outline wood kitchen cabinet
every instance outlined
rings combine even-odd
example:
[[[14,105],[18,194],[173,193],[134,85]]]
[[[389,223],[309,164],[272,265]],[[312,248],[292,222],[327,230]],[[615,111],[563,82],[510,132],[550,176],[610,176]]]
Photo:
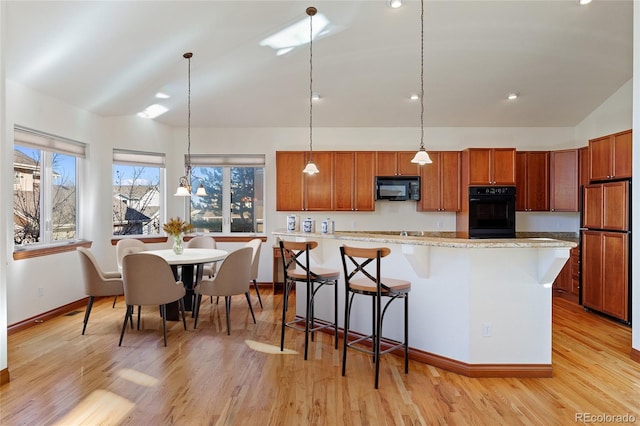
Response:
[[[513,148],[470,148],[462,151],[463,161],[463,171],[466,175],[466,183],[469,185],[516,185],[515,167],[516,161],[516,150]]]
[[[372,151],[336,151],[334,156],[335,174],[333,193],[334,193],[334,209],[338,211],[375,211],[375,206],[374,187],[375,175],[376,153]]]
[[[579,211],[579,153],[577,149],[569,149],[565,150],[552,151],[550,154],[550,191],[550,200],[549,211],[558,211],[575,212]]]
[[[553,284],[553,292],[554,296],[561,297],[577,304],[579,300],[579,279],[580,251],[579,247],[575,247],[570,250],[570,256],[566,263]]]
[[[516,211],[549,211],[549,152],[545,151],[522,151],[516,153]]]
[[[589,153],[589,175],[590,181],[604,181],[614,179],[622,179],[632,177],[632,131],[630,130],[590,140],[588,145]]]
[[[309,158],[309,153],[304,151],[276,151],[276,211],[320,211],[333,210],[333,191],[332,193],[334,174],[334,151],[317,151],[313,153],[313,160],[321,173],[313,175],[307,175],[302,172]]]
[[[628,233],[618,232],[582,231],[582,301],[584,306],[609,315],[628,323],[629,317]]]
[[[421,184],[421,198],[417,205],[417,211],[446,211],[455,212],[460,211],[461,207],[460,192],[460,179],[461,153],[458,151],[443,151],[441,152],[428,152],[433,163],[424,165],[420,167]]]
[[[419,175],[418,165],[415,163],[411,163],[411,161],[415,155],[415,151],[376,151],[376,176],[394,176],[398,175],[411,176],[415,176]]]
[[[625,231],[629,229],[629,181],[618,181],[586,185],[583,190],[583,221],[582,226],[586,228],[612,230]]]
[[[305,166],[305,151],[276,151],[276,210],[281,211],[299,211],[304,210],[304,175],[302,172]]]

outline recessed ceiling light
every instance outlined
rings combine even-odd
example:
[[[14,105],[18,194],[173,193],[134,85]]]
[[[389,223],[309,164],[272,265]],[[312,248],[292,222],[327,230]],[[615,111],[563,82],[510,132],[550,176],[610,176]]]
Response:
[[[155,95],[156,98],[161,99],[167,99],[171,97],[167,94],[162,92],[157,92]]]
[[[420,99],[418,98],[420,98],[418,94],[411,94],[410,96],[410,100],[415,101]]]
[[[388,2],[388,6],[395,9],[398,8],[400,8],[403,4],[403,0],[389,0]]]
[[[168,108],[158,104],[155,104],[148,106],[145,110],[140,112],[137,114],[139,117],[152,119],[157,117],[163,114],[168,111]]]
[[[511,93],[507,95],[507,99],[510,100],[516,100],[519,96],[519,94],[517,93]]]
[[[582,5],[586,5],[590,3],[591,3],[592,0],[579,0],[579,4]]]
[[[315,92],[312,92],[311,99],[315,101],[319,100],[320,98],[320,97],[319,93]]]

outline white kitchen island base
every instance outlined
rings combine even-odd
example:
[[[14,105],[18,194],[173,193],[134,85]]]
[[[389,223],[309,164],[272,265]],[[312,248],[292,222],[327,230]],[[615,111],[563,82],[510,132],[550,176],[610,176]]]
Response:
[[[282,239],[319,241],[313,260],[319,265],[343,270],[338,247],[342,244],[363,247],[389,247],[392,253],[383,260],[382,275],[412,281],[412,288],[409,298],[409,342],[410,358],[473,377],[550,377],[552,373],[551,346],[552,300],[551,285],[569,257],[569,251],[576,243],[549,239],[471,240],[457,238],[405,237],[370,234],[337,233],[332,235],[275,232]],[[370,299],[363,297],[353,307],[350,329],[360,334],[369,334],[371,325]],[[383,337],[402,340],[402,304],[391,304],[385,319]],[[322,303],[328,295],[318,293],[315,315],[328,320],[332,318],[331,303]],[[340,279],[339,322],[344,325],[344,278]],[[296,312],[304,314],[304,286],[297,286]]]

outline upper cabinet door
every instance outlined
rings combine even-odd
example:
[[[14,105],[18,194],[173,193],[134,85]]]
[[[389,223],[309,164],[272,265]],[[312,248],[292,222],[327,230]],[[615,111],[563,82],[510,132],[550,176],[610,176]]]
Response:
[[[501,185],[515,185],[516,180],[515,173],[515,160],[516,150],[511,148],[494,148],[492,161],[493,180],[492,184]]]
[[[460,190],[461,153],[458,151],[445,151],[440,153],[442,187],[441,191],[442,207],[442,211],[460,211],[461,207]],[[422,168],[430,166],[426,165]]]
[[[276,151],[276,211],[300,211],[304,209],[304,176],[302,172],[305,166],[305,151]]]
[[[374,184],[375,180],[375,167],[376,161],[375,156],[375,152],[357,151],[355,155],[354,199],[356,211],[375,211],[375,198],[374,194],[375,188]]]
[[[319,173],[312,175],[304,174],[305,188],[305,210],[316,211],[322,211],[333,210],[333,201],[334,163],[334,152],[330,151],[313,152],[313,160],[319,169]],[[309,154],[306,153],[306,162],[309,158]]]
[[[400,175],[409,176],[415,176],[419,175],[418,165],[415,163],[411,163],[411,161],[415,155],[415,152],[403,151],[376,151],[376,176],[396,176]]]
[[[415,176],[419,175],[419,166],[415,163],[410,162],[414,157],[416,153],[415,151],[402,151],[398,152],[397,163],[397,174],[405,176]]]
[[[575,212],[579,210],[579,154],[577,149],[555,151],[551,152],[550,165],[550,211],[568,211]]]
[[[355,209],[354,197],[355,163],[355,152],[349,151],[337,151],[334,158],[335,164],[335,169],[334,194],[335,210],[342,211],[351,211]]]
[[[619,133],[613,135],[613,178],[617,179],[628,178],[632,178],[632,130]]]

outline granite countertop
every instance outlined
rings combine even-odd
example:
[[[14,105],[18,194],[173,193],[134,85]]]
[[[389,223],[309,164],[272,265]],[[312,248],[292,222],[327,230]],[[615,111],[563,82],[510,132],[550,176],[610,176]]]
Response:
[[[408,231],[406,236],[400,235],[400,231],[337,231],[332,234],[294,232],[283,230],[273,232],[274,235],[279,235],[297,237],[328,238],[343,240],[362,241],[401,244],[466,248],[529,248],[544,247],[571,248],[577,246],[578,236],[574,233],[553,233],[535,232],[517,233],[516,238],[508,239],[474,239],[458,238],[454,232]]]

